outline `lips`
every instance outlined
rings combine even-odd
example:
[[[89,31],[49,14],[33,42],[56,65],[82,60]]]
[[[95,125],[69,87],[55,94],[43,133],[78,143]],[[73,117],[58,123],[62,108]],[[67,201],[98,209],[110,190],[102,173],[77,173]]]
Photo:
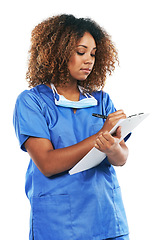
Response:
[[[82,68],[81,71],[83,71],[83,72],[88,74],[89,73],[91,72],[91,68]]]

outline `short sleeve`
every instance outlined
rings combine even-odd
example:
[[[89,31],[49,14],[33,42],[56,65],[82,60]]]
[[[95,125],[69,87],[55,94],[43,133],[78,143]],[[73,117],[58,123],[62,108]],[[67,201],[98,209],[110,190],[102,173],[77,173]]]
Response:
[[[116,111],[116,109],[109,95],[109,94],[106,93],[102,91],[102,110],[103,114],[107,116],[112,113]]]
[[[22,92],[17,99],[15,106],[13,117],[13,124],[15,129],[16,135],[19,141],[20,146],[22,150],[26,151],[25,147],[24,146],[25,141],[31,136],[34,137],[45,138],[50,140],[50,135],[46,120],[44,114],[44,108],[43,104],[38,97],[33,93],[28,90],[27,90],[23,92]]]

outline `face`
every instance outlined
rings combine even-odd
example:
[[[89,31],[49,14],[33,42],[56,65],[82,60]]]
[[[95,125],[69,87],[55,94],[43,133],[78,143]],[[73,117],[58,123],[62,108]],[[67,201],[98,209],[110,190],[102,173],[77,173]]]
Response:
[[[77,47],[74,55],[72,56],[71,57],[68,64],[68,68],[70,72],[71,77],[76,80],[86,80],[86,79],[91,72],[93,68],[95,62],[96,44],[94,39],[90,33],[86,32],[82,38],[80,40],[77,45]]]

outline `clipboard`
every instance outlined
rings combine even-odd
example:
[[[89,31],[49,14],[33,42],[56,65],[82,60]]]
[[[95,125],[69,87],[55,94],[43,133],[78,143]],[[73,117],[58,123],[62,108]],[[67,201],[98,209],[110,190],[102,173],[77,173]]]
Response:
[[[98,165],[106,158],[106,154],[100,151],[94,147],[72,168],[69,172],[70,175],[87,170],[94,167]],[[136,127],[147,117],[149,116],[149,113],[143,114],[145,113],[139,113],[141,114],[132,115],[125,119],[120,119],[116,125],[111,129],[110,134],[112,134],[113,135],[118,127],[121,126],[121,137],[119,141],[120,142]]]

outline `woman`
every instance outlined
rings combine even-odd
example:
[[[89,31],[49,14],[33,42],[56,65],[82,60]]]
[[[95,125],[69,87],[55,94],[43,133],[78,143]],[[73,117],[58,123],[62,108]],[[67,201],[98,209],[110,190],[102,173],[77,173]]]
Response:
[[[78,19],[71,15],[59,15],[48,19],[39,24],[32,32],[30,55],[27,77],[31,89],[21,93],[17,100],[14,113],[14,125],[21,149],[28,152],[31,158],[26,175],[26,192],[31,204],[30,233],[29,239],[40,240],[61,240],[65,239],[76,240],[129,239],[127,222],[121,196],[120,189],[113,166],[121,166],[125,164],[128,154],[128,150],[124,140],[118,143],[118,139],[122,136],[119,127],[114,137],[108,133],[118,121],[126,116],[122,110],[116,110],[108,94],[102,91],[105,84],[106,75],[112,73],[118,60],[116,50],[108,34],[98,25],[90,19]],[[86,155],[94,147],[107,154],[105,160],[96,167],[70,176],[67,172]],[[108,115],[107,121],[92,116],[92,112]]]

